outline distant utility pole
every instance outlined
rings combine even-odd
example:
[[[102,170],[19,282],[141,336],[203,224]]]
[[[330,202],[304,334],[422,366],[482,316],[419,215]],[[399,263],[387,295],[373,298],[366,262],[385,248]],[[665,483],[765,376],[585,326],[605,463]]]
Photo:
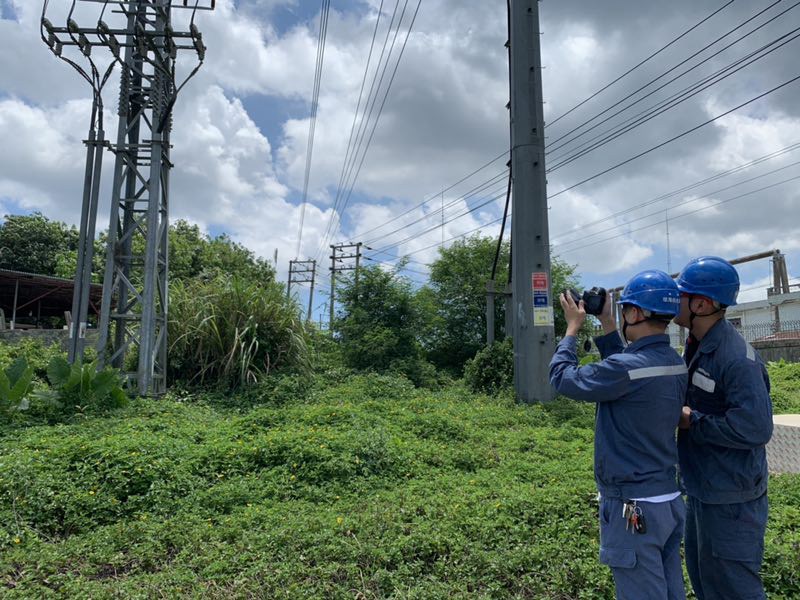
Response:
[[[550,401],[554,396],[549,380],[548,365],[554,351],[554,323],[544,149],[544,128],[538,0],[510,0],[510,85],[511,155],[513,183],[512,210],[512,238],[514,246],[512,265],[514,381],[517,400],[524,403]]]
[[[332,252],[330,256],[331,262],[331,287],[329,307],[330,314],[329,329],[333,333],[333,325],[335,313],[335,287],[336,273],[346,271],[355,271],[355,278],[354,278],[356,289],[358,288],[358,280],[360,264],[362,241],[354,244],[332,244],[330,247]],[[354,267],[345,265],[343,261],[355,259]],[[349,249],[349,253],[344,252]]]
[[[292,283],[311,283],[308,304],[308,308],[306,318],[307,322],[311,322],[312,318],[312,311],[315,282],[316,260],[308,260],[304,261],[296,260],[289,260],[289,271],[287,287],[287,297],[291,299],[291,289]]]

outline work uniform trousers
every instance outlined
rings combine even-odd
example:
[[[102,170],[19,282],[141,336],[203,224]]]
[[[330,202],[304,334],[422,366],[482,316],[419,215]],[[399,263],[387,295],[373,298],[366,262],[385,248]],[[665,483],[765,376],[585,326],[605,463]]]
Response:
[[[626,530],[626,521],[623,517],[623,499],[602,497],[600,505],[600,562],[608,565],[612,570],[616,588],[617,600],[685,600],[685,592],[680,551],[686,514],[686,508],[683,500],[680,496],[671,501],[659,503],[638,502],[645,520],[646,532],[641,534]]]
[[[766,598],[759,572],[761,567],[764,549],[764,537],[768,513],[768,500],[765,494],[759,498],[748,502],[729,504],[709,504],[701,502],[696,497],[688,496],[685,541],[685,551],[688,574],[698,600],[761,600]]]

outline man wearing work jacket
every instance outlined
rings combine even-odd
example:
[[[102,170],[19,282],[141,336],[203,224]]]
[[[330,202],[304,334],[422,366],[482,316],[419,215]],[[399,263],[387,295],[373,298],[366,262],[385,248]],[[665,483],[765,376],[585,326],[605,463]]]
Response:
[[[568,293],[559,297],[568,325],[565,338],[560,342],[550,365],[550,379],[557,392],[568,397],[597,404],[595,435],[595,477],[600,495],[600,561],[610,567],[614,577],[618,599],[657,600],[685,598],[680,552],[685,516],[685,506],[677,484],[676,472],[677,454],[675,431],[680,419],[687,383],[686,366],[670,344],[665,331],[669,322],[678,312],[680,297],[674,281],[664,272],[652,270],[639,273],[628,282],[619,299],[623,321],[622,333],[629,343],[626,347],[617,331],[610,300],[606,302],[600,318],[605,334],[595,339],[603,361],[579,367],[576,352],[576,336],[585,318],[583,302],[577,307]]]
[[[724,317],[726,307],[736,304],[740,279],[734,267],[722,258],[709,256],[691,260],[680,274],[677,284],[681,294],[681,310],[675,322],[690,330],[684,357],[688,366],[690,381],[678,436],[681,476],[687,495],[687,516],[685,546],[687,569],[698,600],[762,599],[766,597],[759,573],[763,556],[768,507],[767,495],[768,475],[765,446],[772,434],[773,423],[767,371],[757,353]]]

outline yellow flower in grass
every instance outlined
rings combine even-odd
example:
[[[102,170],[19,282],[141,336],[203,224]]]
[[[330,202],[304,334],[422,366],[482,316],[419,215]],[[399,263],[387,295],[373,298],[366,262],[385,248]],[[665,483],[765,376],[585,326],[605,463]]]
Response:
[[[341,525],[343,522],[343,517],[337,517],[337,524]]]
[[[21,539],[19,537],[15,537],[13,541],[14,541],[15,544],[19,544],[21,543]]]

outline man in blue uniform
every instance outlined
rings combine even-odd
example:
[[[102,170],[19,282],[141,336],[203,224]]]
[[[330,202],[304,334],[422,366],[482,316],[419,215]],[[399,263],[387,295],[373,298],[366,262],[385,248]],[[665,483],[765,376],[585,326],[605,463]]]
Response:
[[[562,294],[560,299],[568,325],[565,338],[560,342],[550,365],[550,379],[557,392],[568,397],[597,404],[595,436],[595,477],[600,495],[600,561],[610,566],[615,580],[618,599],[684,599],[685,594],[679,549],[685,520],[685,506],[677,484],[676,472],[677,454],[675,430],[679,422],[687,384],[687,370],[679,355],[671,348],[665,331],[670,320],[677,314],[680,301],[678,290],[673,280],[664,272],[652,270],[639,273],[628,282],[618,302],[622,306],[623,334],[629,343],[626,347],[616,329],[611,303],[607,301],[600,318],[605,334],[595,339],[603,361],[580,367],[576,353],[576,336],[585,318],[583,302],[577,307],[569,294]]]
[[[698,600],[764,599],[765,595],[759,573],[763,556],[765,530],[768,511],[767,492],[768,476],[765,446],[771,436],[773,427],[768,375],[763,363],[756,352],[724,317],[726,307],[735,305],[740,283],[736,269],[722,258],[708,256],[691,260],[680,274],[677,284],[681,294],[681,310],[675,322],[690,329],[685,354],[690,380],[678,436],[681,476],[687,495],[687,516],[685,546],[687,569]]]

